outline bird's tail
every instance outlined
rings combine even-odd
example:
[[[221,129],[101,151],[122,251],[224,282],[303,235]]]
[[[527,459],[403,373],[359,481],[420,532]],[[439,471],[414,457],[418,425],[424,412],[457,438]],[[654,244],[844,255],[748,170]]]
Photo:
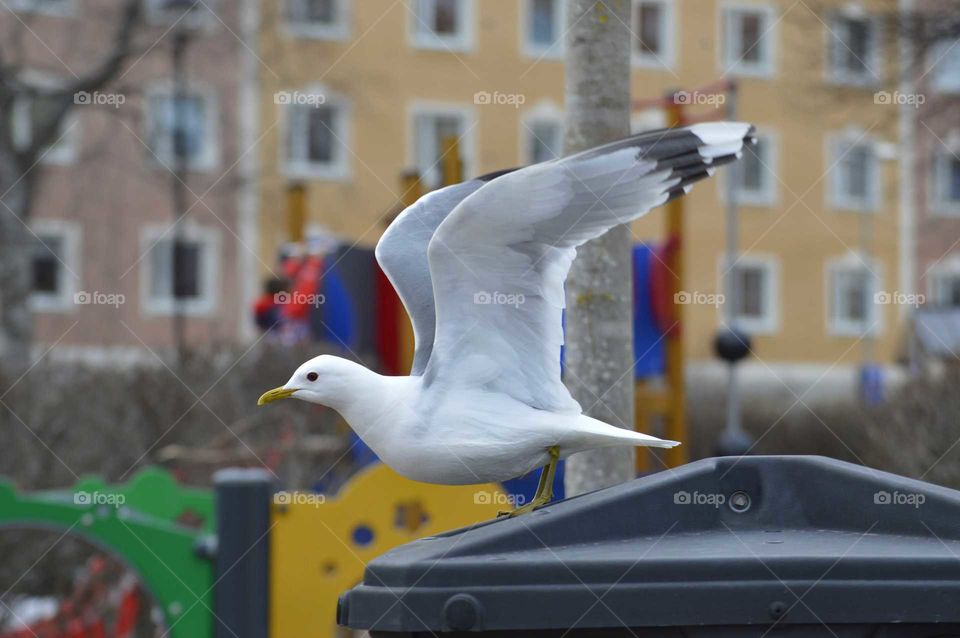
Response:
[[[613,426],[585,415],[580,415],[576,429],[578,434],[586,448],[595,447],[604,447],[620,445],[627,445],[662,448],[671,448],[681,444],[677,441],[666,440],[641,433]]]

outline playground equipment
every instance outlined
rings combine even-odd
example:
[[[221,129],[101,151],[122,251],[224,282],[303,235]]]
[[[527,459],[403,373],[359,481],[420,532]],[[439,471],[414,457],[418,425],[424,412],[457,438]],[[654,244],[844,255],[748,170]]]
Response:
[[[319,502],[308,494],[278,493],[271,506],[270,555],[270,637],[297,638],[308,627],[314,636],[332,636],[336,629],[336,604],[339,594],[360,582],[367,563],[391,548],[453,528],[464,527],[495,518],[498,511],[511,509],[512,505],[497,485],[454,487],[417,483],[400,476],[378,462],[359,474],[335,497]]]
[[[514,505],[498,485],[452,487],[421,484],[403,478],[377,462],[364,469],[333,496],[313,493],[277,491],[271,475],[263,470],[224,470],[216,475],[216,492],[178,486],[171,475],[160,469],[145,469],[124,485],[109,485],[96,478],[84,478],[71,489],[20,494],[8,483],[0,483],[0,528],[45,528],[76,535],[122,560],[135,574],[160,609],[170,638],[299,638],[307,626],[311,636],[335,636],[335,607],[338,594],[360,581],[367,561],[395,546],[442,531],[488,520]]]
[[[212,531],[214,504],[210,492],[178,486],[170,475],[160,470],[149,469],[138,473],[127,485],[109,486],[97,478],[82,479],[70,490],[18,494],[8,482],[0,483],[0,528],[45,528],[76,535],[114,554],[138,573],[144,587],[154,599],[163,615],[171,638],[212,638],[210,618],[212,603],[213,570],[209,562],[198,550],[204,538]]]
[[[663,416],[665,425],[664,437],[672,440],[687,441],[684,373],[685,369],[685,357],[682,333],[684,322],[684,305],[674,302],[676,295],[685,290],[684,277],[684,238],[686,198],[674,198],[666,206],[666,237],[662,259],[670,277],[665,277],[666,289],[660,292],[666,297],[660,302],[670,309],[665,330],[665,342],[666,356],[663,388],[653,387],[644,379],[637,380],[635,396],[635,430],[643,432],[651,431],[650,422],[652,416]],[[666,115],[666,127],[676,127],[716,119],[720,112],[715,109],[707,118],[690,114],[687,108],[704,102],[717,103],[716,97],[723,95],[728,104],[735,104],[736,83],[731,80],[724,80],[689,91],[671,91],[661,98],[634,100],[632,107],[634,111],[646,109],[662,109]],[[677,467],[688,462],[688,447],[681,445],[664,452],[664,461],[667,467]],[[639,474],[650,470],[650,451],[644,448],[636,448],[636,468]],[[735,120],[734,113],[729,109],[722,115],[731,121]]]
[[[73,585],[69,594],[57,600],[55,608],[36,620],[37,610],[25,614],[23,609],[9,611],[20,626],[7,631],[0,631],[0,638],[107,638],[135,638],[138,624],[149,608],[137,579],[131,572],[110,561],[102,554],[93,555],[74,575]]]

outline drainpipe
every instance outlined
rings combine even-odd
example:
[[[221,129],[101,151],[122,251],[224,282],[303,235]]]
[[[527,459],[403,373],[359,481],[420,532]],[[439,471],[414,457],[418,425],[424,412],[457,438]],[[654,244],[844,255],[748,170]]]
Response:
[[[239,53],[240,79],[238,89],[237,114],[239,125],[239,171],[242,177],[238,200],[237,233],[243,245],[237,246],[238,273],[237,290],[240,296],[238,336],[241,341],[252,341],[257,335],[251,315],[252,305],[259,289],[260,274],[257,267],[257,256],[261,250],[258,218],[259,202],[259,152],[256,147],[260,133],[260,102],[257,52],[259,48],[260,26],[259,0],[244,0],[239,4],[241,37],[246,44]]]
[[[898,233],[900,240],[899,251],[898,286],[904,295],[913,295],[917,289],[916,195],[916,122],[917,110],[914,105],[903,103],[898,106],[898,129],[900,148],[898,171],[899,183],[899,204]],[[902,65],[907,62],[909,68],[900,68],[899,92],[903,95],[912,95],[918,90],[914,78],[913,62],[915,57],[915,47],[910,34],[901,30],[899,37],[899,55]],[[898,0],[898,13],[902,24],[914,14],[916,0]],[[907,322],[912,307],[908,304],[897,304],[899,319],[903,322]]]

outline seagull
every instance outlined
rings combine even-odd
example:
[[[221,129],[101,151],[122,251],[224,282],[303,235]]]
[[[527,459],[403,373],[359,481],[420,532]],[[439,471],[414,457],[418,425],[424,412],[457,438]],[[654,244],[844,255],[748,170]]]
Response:
[[[643,133],[555,160],[493,173],[432,191],[401,212],[378,241],[375,254],[411,318],[416,342],[410,376],[383,376],[355,362],[331,355],[320,355],[301,365],[284,385],[262,394],[258,406],[290,397],[336,409],[380,459],[402,475],[416,481],[456,485],[501,482],[543,466],[535,498],[510,514],[524,514],[550,502],[557,461],[575,453],[601,447],[623,445],[668,448],[680,443],[609,425],[584,414],[561,380],[560,350],[563,342],[564,283],[579,246],[618,225],[628,223],[691,189],[692,184],[741,156],[744,145],[755,143],[753,127],[746,123],[714,122]]]

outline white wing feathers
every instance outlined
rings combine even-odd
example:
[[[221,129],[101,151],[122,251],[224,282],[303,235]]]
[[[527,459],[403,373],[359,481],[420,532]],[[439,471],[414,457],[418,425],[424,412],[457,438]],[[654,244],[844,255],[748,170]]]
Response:
[[[738,158],[744,143],[752,141],[752,128],[745,123],[713,123],[640,135],[565,158],[524,168],[489,181],[462,200],[441,222],[429,244],[428,257],[436,310],[436,337],[425,375],[426,383],[480,384],[542,410],[579,411],[580,407],[561,383],[559,354],[563,339],[561,319],[564,302],[564,282],[576,252],[576,247],[618,225],[631,221],[687,190],[693,182],[712,174],[712,167]]]
[[[415,376],[423,373],[429,360],[434,341],[435,321],[433,290],[427,255],[427,247],[438,226],[462,200],[498,174],[493,174],[433,191],[420,198],[412,205],[401,212],[384,233],[376,247],[375,254],[378,262],[400,297],[413,325],[416,345],[411,374]]]

